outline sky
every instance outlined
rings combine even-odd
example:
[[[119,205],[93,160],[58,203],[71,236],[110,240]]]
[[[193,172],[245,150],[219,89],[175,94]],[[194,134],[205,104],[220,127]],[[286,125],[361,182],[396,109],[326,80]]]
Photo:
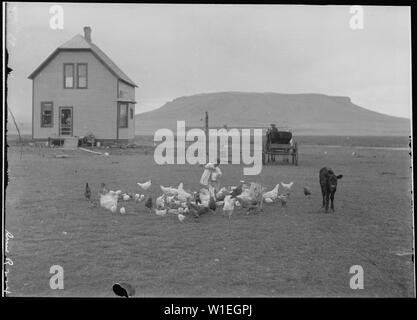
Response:
[[[87,25],[92,28],[92,41],[97,45],[139,86],[136,90],[137,113],[153,110],[178,97],[202,93],[232,91],[294,93],[318,93],[350,97],[355,104],[374,111],[401,117],[411,118],[411,56],[410,7],[363,7],[363,29],[352,29],[350,24],[353,14],[348,6],[218,5],[202,4],[186,5],[170,4],[103,4],[61,3],[64,18],[63,29],[51,29],[50,22],[52,15],[49,11],[53,3],[11,3],[7,5],[6,44],[9,54],[9,66],[14,70],[8,78],[8,104],[20,124],[31,121],[32,82],[27,77],[57,47],[77,34],[83,34],[83,27]]]

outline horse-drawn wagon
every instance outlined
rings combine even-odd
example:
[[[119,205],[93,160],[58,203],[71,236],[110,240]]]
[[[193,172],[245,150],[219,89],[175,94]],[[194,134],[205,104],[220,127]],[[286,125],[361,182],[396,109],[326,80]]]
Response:
[[[275,162],[277,156],[283,156],[284,162],[289,163],[289,158],[291,157],[291,161],[294,165],[298,166],[298,146],[297,142],[293,140],[292,132],[288,131],[268,130],[263,137],[262,162],[264,165],[270,163]]]

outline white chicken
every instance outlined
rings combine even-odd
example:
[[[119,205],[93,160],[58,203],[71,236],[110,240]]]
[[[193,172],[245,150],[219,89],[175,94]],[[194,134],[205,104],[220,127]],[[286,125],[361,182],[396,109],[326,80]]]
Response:
[[[245,202],[248,202],[252,200],[252,198],[250,193],[250,189],[246,189],[244,190],[243,190],[241,194],[237,196],[237,198]]]
[[[102,193],[100,196],[100,206],[113,212],[113,213],[117,211],[118,196],[115,192],[111,191],[109,191],[109,192],[103,195]]]
[[[169,210],[168,208],[168,213],[173,214],[178,214],[178,209],[170,208]]]
[[[186,192],[179,192],[177,197],[180,202],[186,202],[190,197],[191,199],[192,195]]]
[[[167,212],[167,209],[160,209],[162,210],[155,209],[155,211],[156,215],[161,216],[165,216]]]
[[[144,190],[148,190],[149,188],[152,184],[152,180],[150,180],[148,181],[143,183],[139,183],[139,182],[136,184]]]
[[[223,200],[226,194],[227,194],[230,192],[226,189],[228,188],[222,187],[216,194],[216,199]]]
[[[126,194],[123,194],[123,199],[124,201],[128,201],[130,198],[130,196]]]
[[[282,182],[281,183],[281,184],[285,189],[290,190],[292,188],[293,184],[293,182],[288,183],[290,184],[286,184]]]
[[[120,213],[123,214],[127,213],[126,212],[125,208],[123,207],[120,208]]]
[[[266,192],[263,194],[263,198],[265,199],[270,198],[268,199],[275,200],[277,198],[278,194],[279,186],[281,185],[277,184],[271,191]]]
[[[159,208],[164,208],[165,204],[165,195],[163,195],[157,198],[156,199],[156,207]]]
[[[173,202],[175,198],[175,196],[167,196],[166,199],[166,203],[169,204]]]
[[[185,215],[181,214],[178,214],[178,218],[180,222],[183,222],[185,219],[186,218]]]
[[[140,194],[135,194],[134,196],[134,200],[137,201],[140,199]]]
[[[224,200],[223,212],[228,214],[229,220],[233,212],[236,199],[234,197],[232,200],[231,195],[227,195]]]
[[[183,202],[187,201],[188,199],[192,197],[192,195],[184,190],[183,187],[183,183],[181,182],[177,189],[178,193],[177,195],[178,199],[179,200]]]
[[[263,200],[267,203],[273,203],[273,200],[270,198],[266,198]]]
[[[173,196],[172,195],[176,196],[178,194],[178,190],[176,188],[170,187],[165,187],[161,185],[160,187],[163,192],[168,195],[169,195]]]

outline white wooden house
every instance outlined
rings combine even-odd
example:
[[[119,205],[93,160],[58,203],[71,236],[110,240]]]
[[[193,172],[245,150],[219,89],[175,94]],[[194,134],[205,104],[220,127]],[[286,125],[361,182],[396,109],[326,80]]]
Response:
[[[45,140],[51,138],[82,137],[91,132],[98,141],[107,141],[130,142],[135,136],[135,89],[137,85],[100,49],[91,41],[91,27],[84,27],[84,36],[77,35],[54,50],[29,76],[33,83],[32,112],[32,139],[37,140]]]

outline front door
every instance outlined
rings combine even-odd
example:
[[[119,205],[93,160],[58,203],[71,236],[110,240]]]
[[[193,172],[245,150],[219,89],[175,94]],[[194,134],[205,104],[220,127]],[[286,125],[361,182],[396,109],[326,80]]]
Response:
[[[73,134],[73,108],[71,107],[60,107],[60,111],[59,116],[60,114],[59,125],[59,135],[62,136],[72,136]]]

